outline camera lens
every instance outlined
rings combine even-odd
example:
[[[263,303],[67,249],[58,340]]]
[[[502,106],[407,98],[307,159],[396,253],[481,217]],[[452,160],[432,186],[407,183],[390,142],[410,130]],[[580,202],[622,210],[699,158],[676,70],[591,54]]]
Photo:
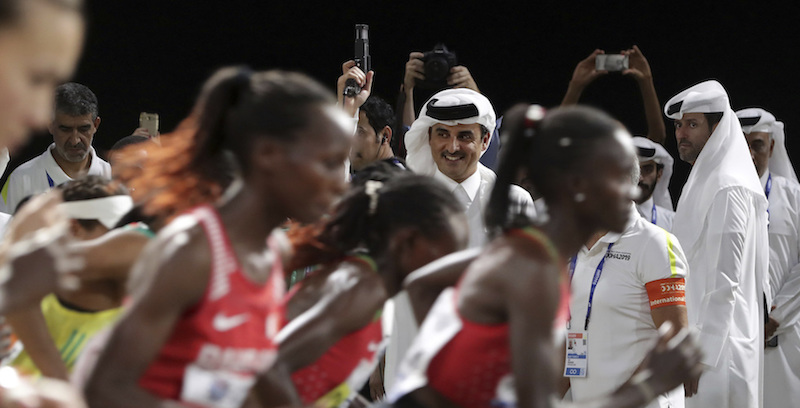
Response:
[[[428,59],[428,60],[425,64],[425,71],[426,79],[433,81],[441,81],[445,80],[449,72],[449,65],[446,59],[438,56],[435,56]]]

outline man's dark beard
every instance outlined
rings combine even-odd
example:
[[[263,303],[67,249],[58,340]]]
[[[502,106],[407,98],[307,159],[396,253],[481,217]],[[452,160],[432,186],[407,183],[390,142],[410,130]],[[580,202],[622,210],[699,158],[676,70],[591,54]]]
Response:
[[[637,204],[641,204],[651,198],[656,184],[654,183],[651,187],[646,183],[640,182],[638,185],[640,189],[641,193],[640,197],[636,200]]]

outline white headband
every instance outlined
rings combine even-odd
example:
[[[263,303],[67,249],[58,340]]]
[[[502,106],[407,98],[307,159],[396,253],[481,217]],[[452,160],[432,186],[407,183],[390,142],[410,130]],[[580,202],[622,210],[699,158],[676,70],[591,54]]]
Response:
[[[638,136],[633,138],[634,145],[637,149],[637,155],[641,163],[651,160],[664,166],[661,179],[656,185],[655,191],[653,193],[653,198],[656,204],[665,208],[672,210],[674,207],[672,203],[671,195],[668,189],[673,171],[674,159],[663,146],[648,139],[643,137]]]
[[[112,229],[119,221],[126,214],[133,208],[133,201],[131,197],[127,195],[115,195],[108,197],[66,202],[59,204],[59,208],[71,219],[78,219],[97,220],[107,228]]]
[[[458,88],[441,91],[431,97],[423,106],[419,115],[405,135],[405,142],[407,150],[406,162],[409,168],[418,174],[433,175],[437,168],[432,156],[428,139],[428,131],[430,127],[438,123],[450,126],[461,124],[480,124],[487,128],[489,133],[493,133],[496,126],[496,118],[494,110],[489,100],[480,93],[464,88]]]
[[[775,142],[772,155],[769,161],[769,170],[775,174],[792,180],[797,182],[797,177],[785,146],[785,134],[783,122],[777,120],[774,115],[761,108],[748,108],[737,111],[736,114],[741,124],[742,129],[745,134],[756,132],[760,132],[769,133],[771,138]]]
[[[707,113],[724,112],[729,106],[729,99],[727,93],[720,83],[714,80],[710,80],[698,84],[687,89],[671,98],[664,107],[664,111],[667,117],[678,120],[682,119],[684,113]]]

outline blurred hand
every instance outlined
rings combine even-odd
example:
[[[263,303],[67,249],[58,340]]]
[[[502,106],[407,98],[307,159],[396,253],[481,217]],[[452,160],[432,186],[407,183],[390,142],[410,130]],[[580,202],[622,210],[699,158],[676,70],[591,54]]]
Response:
[[[58,209],[58,205],[63,201],[60,191],[53,190],[37,196],[28,201],[11,219],[8,225],[4,245],[12,244],[28,238],[36,231],[48,228],[62,228],[66,231],[68,224],[68,220],[65,214]]]
[[[765,325],[765,341],[767,341],[774,336],[775,332],[780,325],[781,324],[770,316],[768,320]],[[775,310],[776,306],[772,306],[771,310]]]
[[[417,80],[425,80],[424,68],[424,64],[420,59],[425,55],[420,52],[411,52],[409,55],[409,59],[405,66],[404,83],[403,81],[405,93],[411,92],[414,88]]]
[[[665,322],[659,329],[659,338],[657,344],[649,353],[640,367],[650,374],[646,381],[656,395],[668,392],[683,383],[688,397],[695,394],[703,367],[700,362],[701,352],[686,328],[675,334],[671,323]]]
[[[643,81],[652,79],[652,73],[648,62],[637,45],[633,45],[632,49],[621,51],[621,54],[629,56],[629,69],[623,71],[622,75],[631,75],[638,81]]]
[[[364,103],[371,93],[372,83],[374,72],[370,71],[365,74],[361,69],[357,67],[354,61],[350,60],[342,64],[342,70],[343,74],[337,79],[337,97],[341,105],[345,111],[350,117],[354,117],[358,109]],[[354,97],[344,97],[345,85],[348,79],[353,79],[361,89]]]
[[[3,367],[0,371],[0,408],[86,408],[87,406],[77,390],[66,382],[49,378],[42,378],[33,383],[21,377],[10,367]]]
[[[468,69],[464,66],[456,66],[450,69],[450,73],[447,78],[447,83],[455,88],[466,88],[471,89],[477,92],[480,92],[471,74]]]
[[[605,53],[604,50],[596,49],[586,58],[578,63],[573,73],[571,84],[584,88],[598,77],[608,73],[608,71],[600,71],[596,70],[596,56]]]
[[[160,132],[156,132],[156,135],[151,135],[148,129],[143,127],[140,127],[135,129],[131,135],[147,137],[152,139],[160,136]]]

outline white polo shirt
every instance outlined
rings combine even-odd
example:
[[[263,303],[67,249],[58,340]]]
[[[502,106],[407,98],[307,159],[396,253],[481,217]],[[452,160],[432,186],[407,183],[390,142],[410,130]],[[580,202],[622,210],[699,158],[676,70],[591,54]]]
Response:
[[[585,247],[578,253],[571,285],[572,294],[570,304],[570,328],[580,330],[584,328],[593,278],[600,262],[605,256],[605,263],[594,293],[588,331],[588,365],[586,378],[570,378],[573,401],[586,401],[611,393],[626,381],[640,364],[657,339],[657,329],[652,319],[650,303],[645,284],[667,278],[684,278],[687,274],[688,268],[685,256],[677,240],[672,234],[644,219],[632,204],[630,220],[623,234],[607,233],[589,249]],[[660,396],[647,407],[684,407],[683,389],[681,388]],[[610,243],[615,243],[609,253],[607,249]]]
[[[52,151],[56,144],[51,144],[45,152],[19,166],[10,174],[1,194],[3,199],[1,211],[8,214],[13,214],[19,202],[24,198],[28,196],[45,192],[51,188],[72,180],[61,168],[55,160]],[[89,146],[89,154],[91,162],[87,174],[103,176],[111,179],[111,167],[107,162],[98,157],[93,147]]]

